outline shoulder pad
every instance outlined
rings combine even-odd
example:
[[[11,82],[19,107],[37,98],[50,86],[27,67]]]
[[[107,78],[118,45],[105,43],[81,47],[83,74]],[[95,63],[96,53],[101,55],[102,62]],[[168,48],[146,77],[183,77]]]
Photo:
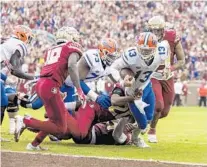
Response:
[[[16,51],[17,49],[20,53],[22,57],[26,56],[28,53],[26,46],[23,42],[18,42],[20,43],[16,45]]]
[[[73,49],[78,52],[82,53],[82,47],[79,43],[73,42],[69,42],[65,44],[68,48]]]
[[[86,61],[89,67],[91,68],[95,66],[99,66],[99,64],[101,61],[98,51],[94,49],[90,49],[92,50],[89,50],[83,53],[84,58]]]
[[[167,29],[169,30],[165,30],[164,36],[164,40],[166,40],[170,42],[174,42],[176,38],[176,31],[173,29]]]
[[[160,41],[162,42],[158,43],[157,50],[158,55],[160,55],[162,60],[166,59],[169,55],[170,49],[170,48],[169,44],[167,40],[163,40],[165,41]]]

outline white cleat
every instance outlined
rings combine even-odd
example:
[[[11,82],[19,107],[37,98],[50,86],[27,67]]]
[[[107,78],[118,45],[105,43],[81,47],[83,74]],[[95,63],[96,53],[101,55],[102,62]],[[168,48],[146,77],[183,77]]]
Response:
[[[151,143],[157,143],[158,141],[156,135],[157,134],[148,134],[148,141]]]
[[[135,145],[140,148],[150,148],[150,146],[149,145],[145,143],[144,139],[143,139],[140,137],[139,136],[136,140],[132,141],[134,145]]]
[[[23,118],[25,117],[20,116],[16,116],[15,119],[16,124],[14,136],[15,142],[18,142],[21,135],[26,128],[25,124],[23,122]]]
[[[38,145],[39,146],[34,146],[30,143],[26,146],[26,150],[31,151],[42,151],[49,150],[46,148],[44,148]]]

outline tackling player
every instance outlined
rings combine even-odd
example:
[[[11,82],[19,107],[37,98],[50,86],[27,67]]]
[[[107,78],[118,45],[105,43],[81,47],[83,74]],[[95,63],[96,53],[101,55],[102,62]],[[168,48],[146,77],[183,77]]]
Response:
[[[67,119],[68,129],[67,127],[66,133],[62,134],[56,134],[55,136],[59,139],[68,139],[73,138],[75,142],[81,144],[85,144],[94,143],[95,141],[94,136],[92,137],[96,131],[93,131],[96,129],[90,128],[92,124],[96,124],[98,122],[104,122],[112,120],[115,120],[124,117],[128,117],[131,115],[127,103],[133,101],[135,97],[129,96],[125,96],[124,90],[117,86],[114,89],[111,96],[111,101],[113,106],[108,110],[103,108],[98,104],[94,102],[87,102],[86,106],[84,109],[80,107],[77,112],[75,112],[73,116],[79,120],[80,121],[84,121],[77,118],[81,117],[85,119],[91,115],[86,114],[90,112],[89,111],[94,113],[95,117],[91,119],[90,126],[88,126],[82,127],[86,133],[86,135],[84,136],[80,134],[79,135],[75,134],[71,134],[70,125],[70,119]],[[28,144],[26,148],[26,149],[31,150],[36,150],[40,148],[39,146],[44,139],[48,134],[44,132],[37,129],[34,130],[39,132],[35,139],[34,138],[33,142]],[[105,131],[105,126],[100,126],[103,128],[98,128],[99,131],[97,132],[98,138],[96,143],[102,144],[100,142],[103,142],[100,138],[104,136],[110,138],[111,133],[109,133],[112,131]],[[128,137],[122,139],[122,141],[116,141],[121,144],[122,144],[128,141]],[[105,132],[110,132],[108,133],[106,134]],[[29,129],[31,129],[30,126]]]
[[[72,81],[77,90],[78,95],[83,104],[83,109],[85,106],[85,97],[80,86],[79,77],[77,69],[77,62],[82,54],[82,47],[77,43],[79,40],[79,34],[77,30],[72,27],[63,27],[57,31],[56,37],[57,41],[57,45],[50,48],[46,53],[46,58],[45,65],[41,71],[40,78],[36,85],[36,91],[38,95],[42,100],[44,104],[46,111],[49,120],[45,121],[41,121],[34,118],[29,117],[25,116],[24,118],[20,116],[16,117],[17,125],[18,125],[15,132],[15,141],[19,140],[21,129],[25,127],[29,127],[37,129],[45,133],[56,134],[65,133],[68,128],[72,134],[77,135],[85,135],[85,128],[87,128],[87,122],[94,118],[94,114],[90,111],[84,111],[83,117],[75,118],[68,114],[67,109],[66,109],[60,93],[60,88],[63,84],[67,76],[70,75]],[[71,125],[67,126],[68,119]],[[88,115],[88,117],[84,118],[85,115]]]
[[[149,142],[155,143],[157,142],[156,131],[156,126],[158,122],[158,120],[167,116],[170,110],[170,108],[173,102],[174,96],[174,83],[173,76],[172,72],[180,68],[184,65],[185,61],[185,57],[183,49],[181,43],[180,39],[177,33],[174,29],[165,29],[165,21],[160,16],[156,16],[151,18],[148,22],[148,26],[149,30],[157,36],[159,42],[162,42],[163,40],[167,40],[170,46],[170,49],[171,53],[169,58],[162,62],[162,63],[158,69],[153,75],[151,80],[156,99],[155,111],[153,121],[151,122],[150,129],[148,133],[148,138]],[[161,52],[167,52],[161,48]],[[175,60],[176,58],[176,62],[175,64]]]

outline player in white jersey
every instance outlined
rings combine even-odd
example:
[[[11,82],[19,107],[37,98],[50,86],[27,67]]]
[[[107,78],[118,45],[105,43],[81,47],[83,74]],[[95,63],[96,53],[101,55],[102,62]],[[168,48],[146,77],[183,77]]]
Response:
[[[105,95],[99,95],[89,88],[85,83],[86,82],[94,81],[102,77],[110,75],[111,71],[110,70],[110,66],[118,56],[118,51],[119,49],[116,41],[110,38],[104,38],[106,39],[102,39],[98,46],[98,49],[91,49],[85,52],[81,58],[78,63],[79,74],[81,82],[81,86],[83,90],[83,91],[91,100],[95,101],[102,106],[102,107],[107,108],[111,105],[109,97]],[[72,86],[70,79],[70,77],[68,77],[65,82],[66,86]]]
[[[27,49],[26,44],[30,43],[32,39],[34,36],[31,29],[25,26],[19,25],[14,28],[14,32],[12,36],[2,44],[1,44],[0,48],[1,64],[1,110],[1,123],[2,123],[4,116],[4,112],[5,110],[8,105],[8,98],[6,95],[5,89],[4,85],[7,78],[7,75],[10,73],[20,78],[27,79],[34,79],[34,76],[29,75],[23,72],[22,71],[21,67],[23,63],[24,58],[27,54]]]
[[[141,131],[145,133],[148,122],[152,120],[155,103],[155,97],[151,85],[150,78],[153,72],[159,67],[160,63],[169,57],[169,44],[165,41],[159,44],[155,35],[149,32],[145,32],[140,34],[137,40],[137,47],[132,47],[125,50],[121,57],[114,62],[111,67],[112,69],[120,71],[122,78],[126,77],[125,82],[127,77],[129,79],[127,83],[130,85],[125,85],[125,90],[127,95],[132,96],[139,97],[134,102],[129,104],[130,109],[134,116],[138,124],[139,129],[134,130],[134,142],[136,145],[137,136]],[[132,79],[128,76],[131,75]]]

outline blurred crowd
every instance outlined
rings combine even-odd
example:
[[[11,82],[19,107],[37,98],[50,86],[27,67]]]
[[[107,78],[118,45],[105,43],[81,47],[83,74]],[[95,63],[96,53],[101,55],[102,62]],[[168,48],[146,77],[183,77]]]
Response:
[[[95,48],[99,40],[103,37],[110,37],[117,40],[121,49],[123,49],[129,46],[135,45],[135,37],[139,32],[143,31],[149,18],[156,15],[160,15],[164,17],[166,21],[172,23],[177,31],[180,35],[186,56],[186,67],[176,72],[175,75],[183,80],[201,79],[203,78],[207,80],[207,39],[205,34],[207,33],[207,2],[203,1],[195,2],[181,2],[177,1],[155,2],[146,1],[148,2],[128,1],[129,2],[118,1],[106,1],[101,0],[97,1],[27,1],[5,2],[1,2],[1,28],[0,30],[1,38],[6,38],[10,36],[14,26],[20,24],[29,25],[36,33],[36,37],[30,49],[30,56],[26,60],[25,68],[30,72],[34,71],[38,73],[43,63],[43,54],[44,50],[54,43],[55,39],[53,34],[62,26],[73,26],[81,32],[82,44],[85,50],[89,48]]]

